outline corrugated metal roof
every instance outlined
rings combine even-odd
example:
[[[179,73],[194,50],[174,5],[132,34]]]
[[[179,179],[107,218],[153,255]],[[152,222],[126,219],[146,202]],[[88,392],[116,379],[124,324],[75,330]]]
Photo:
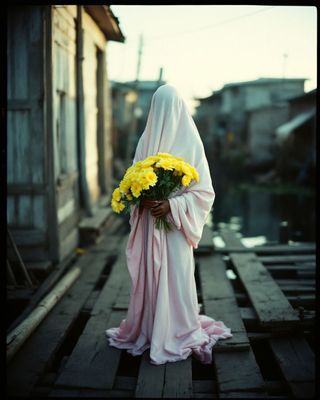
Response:
[[[292,132],[297,128],[302,125],[310,119],[315,115],[315,107],[314,109],[301,113],[297,115],[289,121],[283,124],[276,129],[276,140],[278,143],[282,143],[289,135]]]
[[[223,88],[226,88],[238,86],[246,86],[266,84],[284,82],[302,82],[307,80],[307,78],[257,78],[259,79],[248,81],[237,82],[229,83],[224,85]]]

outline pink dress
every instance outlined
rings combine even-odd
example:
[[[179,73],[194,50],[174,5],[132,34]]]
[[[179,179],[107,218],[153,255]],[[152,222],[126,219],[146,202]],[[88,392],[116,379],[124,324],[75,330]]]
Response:
[[[130,301],[126,318],[121,323],[119,327],[111,327],[105,331],[110,345],[127,351],[133,355],[139,355],[150,348],[150,359],[152,364],[160,364],[186,359],[192,354],[203,363],[212,363],[212,348],[217,340],[232,337],[231,331],[223,323],[207,316],[199,314],[194,270],[195,266],[193,252],[193,248],[197,248],[202,234],[204,224],[213,204],[215,195],[203,146],[199,134],[183,101],[171,85],[164,85],[155,92],[152,101],[146,128],[138,143],[133,163],[159,151],[184,157],[186,161],[197,168],[200,176],[200,182],[191,184],[188,188],[183,188],[169,198],[171,212],[167,216],[174,226],[174,231],[168,232],[154,228],[154,220],[148,209],[143,209],[141,216],[137,206],[132,207],[130,218],[131,229],[126,249],[127,263],[132,282]],[[162,127],[162,131],[156,130]]]

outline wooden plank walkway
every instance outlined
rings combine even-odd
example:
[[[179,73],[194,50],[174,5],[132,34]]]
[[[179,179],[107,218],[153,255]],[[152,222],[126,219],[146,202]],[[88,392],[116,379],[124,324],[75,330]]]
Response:
[[[157,366],[149,363],[149,351],[136,357],[108,345],[104,334],[106,327],[117,326],[126,315],[130,297],[130,280],[126,265],[125,250],[128,234],[116,228],[117,233],[108,228],[100,242],[92,246],[76,262],[82,270],[81,277],[55,307],[14,357],[7,369],[8,393],[10,397],[101,398],[259,398],[272,399],[311,398],[314,393],[314,352],[311,346],[314,316],[314,310],[311,305],[302,309],[299,302],[295,305],[293,299],[300,301],[296,295],[301,288],[305,288],[303,295],[313,296],[314,276],[299,277],[299,272],[314,270],[314,252],[312,244],[303,253],[261,252],[263,256],[243,250],[241,242],[235,233],[225,228],[220,233],[232,253],[215,251],[213,244],[213,233],[206,225],[199,246],[195,251],[196,277],[199,302],[203,307],[201,312],[217,320],[222,320],[232,331],[234,337],[219,341],[213,348],[213,365],[205,365],[190,357],[184,361]],[[283,304],[278,311],[271,310],[268,315],[268,304],[275,308],[272,300],[260,301],[271,287]],[[235,279],[228,278],[231,269],[235,275]]]
[[[314,354],[308,342],[303,335],[303,317],[297,308],[295,309],[292,299],[288,294],[296,293],[298,297],[307,289],[314,294],[314,279],[299,280],[299,272],[306,270],[315,270],[315,245],[301,245],[301,253],[296,246],[293,252],[289,245],[286,250],[279,246],[277,251],[273,251],[268,247],[263,250],[262,245],[255,254],[255,248],[243,250],[243,246],[240,239],[231,231],[222,231],[221,236],[227,244],[227,248],[231,250],[228,255],[232,265],[251,304],[250,308],[242,308],[242,317],[248,329],[249,321],[254,328],[264,333],[254,333],[250,335],[251,342],[258,339],[266,341],[273,355],[276,365],[280,370],[290,390],[291,398],[314,398],[315,392],[315,371]],[[271,275],[276,272],[280,278],[289,273],[296,279],[276,279]],[[282,335],[277,337],[273,331],[282,327]],[[314,330],[314,314],[308,327]],[[307,278],[315,278],[312,274]],[[264,254],[262,257],[257,254]],[[269,253],[273,255],[264,255]]]

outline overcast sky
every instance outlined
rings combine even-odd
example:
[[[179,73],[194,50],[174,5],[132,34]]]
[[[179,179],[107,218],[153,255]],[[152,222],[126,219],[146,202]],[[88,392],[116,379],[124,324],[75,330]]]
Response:
[[[252,80],[263,77],[307,78],[305,90],[309,91],[316,87],[317,57],[317,8],[312,6],[289,6],[199,5],[195,6],[187,5],[173,6],[135,5],[129,6],[111,5],[111,9],[119,21],[120,27],[126,39],[125,43],[108,42],[108,73],[111,80],[124,81],[136,79],[140,36],[144,35],[139,80],[158,80],[160,66],[163,67],[163,79],[177,87],[192,112],[195,103],[191,98],[209,96],[213,90],[219,90],[226,83]]]

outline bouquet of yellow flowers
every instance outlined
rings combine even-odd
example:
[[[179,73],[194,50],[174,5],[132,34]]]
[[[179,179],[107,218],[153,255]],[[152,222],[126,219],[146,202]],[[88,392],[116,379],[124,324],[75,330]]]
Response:
[[[130,205],[136,205],[140,206],[141,199],[156,200],[167,200],[169,195],[183,186],[187,188],[193,180],[199,182],[199,175],[196,168],[185,162],[182,157],[176,157],[168,153],[159,153],[148,157],[143,160],[136,163],[127,169],[118,187],[114,189],[112,196],[111,205],[114,212],[119,213],[124,210],[128,212],[130,209]],[[168,231],[172,229],[171,224],[167,221],[166,216],[155,218],[155,225],[157,229],[163,228]]]

